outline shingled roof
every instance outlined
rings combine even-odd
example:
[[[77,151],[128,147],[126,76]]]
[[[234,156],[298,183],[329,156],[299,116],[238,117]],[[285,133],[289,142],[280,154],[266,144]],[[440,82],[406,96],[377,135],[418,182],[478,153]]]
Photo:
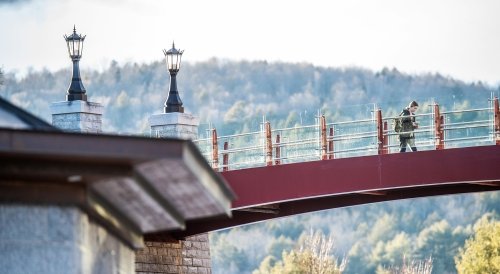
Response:
[[[14,105],[8,101],[0,97],[0,128],[32,129],[34,130],[53,131],[61,131],[48,123],[43,120],[24,110]]]

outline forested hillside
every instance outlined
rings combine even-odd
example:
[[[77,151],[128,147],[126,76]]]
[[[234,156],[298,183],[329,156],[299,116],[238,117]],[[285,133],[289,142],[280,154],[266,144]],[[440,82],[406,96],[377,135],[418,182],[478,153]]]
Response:
[[[252,273],[267,256],[272,256],[274,260],[281,258],[282,251],[293,249],[302,234],[307,234],[311,230],[320,230],[327,235],[332,234],[335,242],[335,254],[339,257],[346,256],[348,260],[346,273],[376,273],[377,268],[401,265],[404,256],[412,260],[423,260],[431,257],[433,261],[433,273],[456,273],[454,258],[458,253],[458,248],[463,246],[466,239],[471,235],[473,224],[484,215],[491,215],[498,220],[500,207],[500,192],[472,194],[413,199],[336,209],[313,213],[236,228],[211,234],[212,258],[214,273]]]
[[[199,115],[203,124],[211,123],[219,129],[219,134],[256,130],[263,115],[273,122],[273,128],[313,123],[315,114],[320,110],[327,115],[328,121],[351,120],[368,116],[375,104],[383,109],[384,116],[399,112],[410,100],[417,100],[423,107],[435,100],[445,109],[487,107],[490,96],[499,94],[499,88],[486,86],[481,83],[467,83],[437,74],[408,75],[395,69],[385,69],[375,72],[360,68],[325,68],[303,63],[298,64],[236,61],[212,59],[201,63],[184,63],[178,75],[178,87],[187,112]],[[483,216],[488,215],[498,219],[497,214],[500,210],[500,192],[415,199],[351,207],[308,214],[211,233],[211,245],[213,273],[251,273],[266,259],[271,261],[279,259],[283,250],[291,250],[302,234],[315,229],[334,236],[337,257],[348,257],[346,273],[374,273],[382,267],[400,264],[404,255],[412,259],[433,258],[433,273],[456,273],[454,257],[472,232],[472,225]],[[104,103],[103,128],[104,132],[130,134],[148,134],[148,116],[161,112],[168,92],[169,75],[162,62],[143,64],[113,62],[105,71],[83,70],[81,73],[90,101]],[[50,103],[64,100],[71,76],[70,68],[54,72],[46,71],[31,71],[25,77],[17,78],[5,68],[3,84],[0,88],[1,96],[50,122]]]
[[[487,106],[491,93],[498,94],[498,88],[487,87],[480,83],[466,83],[437,74],[413,75],[404,74],[395,69],[385,69],[375,72],[359,68],[333,68],[317,67],[310,64],[270,63],[264,61],[240,62],[212,59],[199,63],[184,63],[178,75],[178,89],[187,111],[200,116],[202,124],[212,123],[224,133],[253,129],[265,114],[272,122],[274,127],[289,126],[298,123],[312,123],[318,109],[326,114],[329,121],[347,120],[366,115],[376,103],[387,114],[398,112],[411,100],[416,100],[423,105],[434,100],[446,108],[460,107]],[[105,71],[83,70],[81,75],[90,100],[104,104],[105,109],[103,130],[109,132],[132,133],[148,133],[147,119],[151,114],[161,112],[168,93],[169,74],[163,62],[143,64],[113,62]],[[50,102],[65,100],[65,94],[70,82],[71,72],[69,68],[55,72],[43,71],[32,71],[20,80],[7,71],[3,85],[0,89],[1,96],[50,121]]]

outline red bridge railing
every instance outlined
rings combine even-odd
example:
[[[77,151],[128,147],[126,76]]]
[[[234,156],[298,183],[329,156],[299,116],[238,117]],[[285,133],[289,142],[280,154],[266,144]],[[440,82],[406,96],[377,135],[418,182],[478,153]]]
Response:
[[[289,163],[332,159],[358,156],[394,153],[399,151],[398,133],[392,130],[393,122],[396,117],[383,117],[382,110],[378,109],[373,112],[372,119],[327,123],[325,115],[318,115],[316,124],[289,128],[272,129],[270,122],[264,120],[259,131],[219,137],[215,128],[211,128],[209,137],[194,141],[213,168],[219,171],[225,171],[244,168],[285,164]],[[500,112],[498,98],[493,98],[487,108],[470,109],[455,111],[440,111],[439,105],[435,104],[431,107],[431,112],[415,115],[419,123],[419,129],[415,130],[416,144],[419,150],[438,150],[448,148],[500,144]],[[222,166],[218,160],[222,158]]]

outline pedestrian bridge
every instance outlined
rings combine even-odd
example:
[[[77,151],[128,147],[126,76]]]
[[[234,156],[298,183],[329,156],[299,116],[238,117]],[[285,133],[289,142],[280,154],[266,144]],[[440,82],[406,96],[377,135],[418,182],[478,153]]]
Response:
[[[399,149],[397,134],[391,130],[391,124],[395,117],[382,117],[382,110],[374,110],[372,119],[327,124],[325,116],[319,115],[315,125],[272,130],[269,122],[264,121],[259,132],[217,137],[216,129],[210,129],[208,138],[195,142],[214,169],[220,171],[237,196],[232,205],[232,218],[227,220],[200,220],[188,225],[188,230],[178,233],[176,238],[276,218],[334,208],[370,203],[419,197],[500,190],[500,111],[497,97],[485,108],[440,112],[439,105],[433,105],[430,112],[416,115],[421,127],[416,132],[417,147],[421,151],[414,153],[396,153]],[[151,239],[162,238],[162,233],[148,235]]]

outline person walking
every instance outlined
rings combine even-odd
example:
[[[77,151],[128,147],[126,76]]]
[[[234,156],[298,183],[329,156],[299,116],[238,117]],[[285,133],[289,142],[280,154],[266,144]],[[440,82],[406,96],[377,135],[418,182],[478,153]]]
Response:
[[[399,135],[400,145],[400,152],[406,152],[406,147],[409,146],[413,152],[417,151],[415,143],[415,139],[414,130],[418,128],[418,124],[415,118],[415,113],[418,109],[418,104],[416,101],[412,101],[401,113],[400,116],[401,130]]]

